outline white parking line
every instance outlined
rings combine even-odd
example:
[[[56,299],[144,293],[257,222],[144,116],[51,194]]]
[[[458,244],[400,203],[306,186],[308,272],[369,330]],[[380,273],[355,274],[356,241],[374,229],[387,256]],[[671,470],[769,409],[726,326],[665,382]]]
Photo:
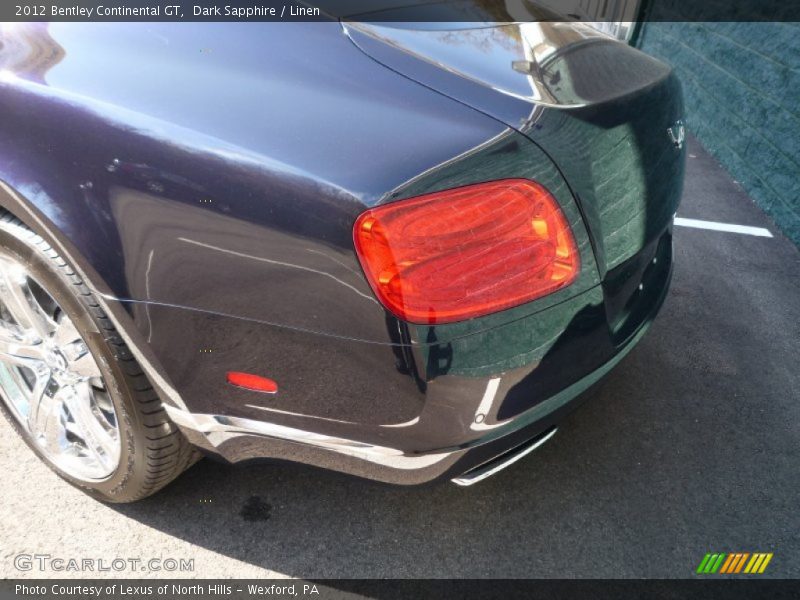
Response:
[[[674,221],[675,225],[687,227],[705,229],[717,231],[730,232],[751,235],[755,236],[772,238],[773,236],[770,231],[764,228],[723,223],[685,218],[675,217]]]

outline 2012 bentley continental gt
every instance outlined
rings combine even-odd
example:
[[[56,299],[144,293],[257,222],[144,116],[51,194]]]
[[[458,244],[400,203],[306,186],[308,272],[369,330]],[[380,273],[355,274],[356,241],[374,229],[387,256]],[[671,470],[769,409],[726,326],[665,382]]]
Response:
[[[516,461],[547,440],[584,390],[613,368],[644,335],[666,295],[672,270],[672,224],[682,189],[684,161],[681,91],[669,66],[585,26],[562,22],[406,23],[400,2],[388,23],[367,14],[308,23],[120,23],[3,25],[0,52],[0,384],[4,414],[35,453],[64,479],[106,502],[131,502],[158,491],[205,453],[233,462],[264,458],[290,460],[398,485],[447,480],[472,485]]]

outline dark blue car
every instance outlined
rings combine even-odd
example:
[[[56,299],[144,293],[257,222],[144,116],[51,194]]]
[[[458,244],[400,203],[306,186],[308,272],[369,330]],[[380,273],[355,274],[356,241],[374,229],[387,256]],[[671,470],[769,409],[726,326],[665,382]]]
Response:
[[[0,404],[29,446],[67,481],[104,500],[126,503],[155,493],[205,453],[234,462],[265,458],[289,460],[401,485],[448,479],[467,486],[510,464],[544,442],[586,389],[617,364],[644,334],[667,293],[672,267],[672,222],[682,190],[684,156],[681,89],[669,66],[587,27],[568,23],[378,23],[367,15],[302,23],[122,23],[2,25],[0,52]]]

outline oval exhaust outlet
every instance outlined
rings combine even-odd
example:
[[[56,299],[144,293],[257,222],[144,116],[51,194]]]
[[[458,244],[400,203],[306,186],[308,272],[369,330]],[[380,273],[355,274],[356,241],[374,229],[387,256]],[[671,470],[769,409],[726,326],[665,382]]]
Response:
[[[554,436],[557,431],[557,427],[553,427],[539,436],[523,444],[468,471],[459,477],[452,479],[453,483],[462,486],[470,486],[495,474],[523,458],[534,450],[541,446]]]

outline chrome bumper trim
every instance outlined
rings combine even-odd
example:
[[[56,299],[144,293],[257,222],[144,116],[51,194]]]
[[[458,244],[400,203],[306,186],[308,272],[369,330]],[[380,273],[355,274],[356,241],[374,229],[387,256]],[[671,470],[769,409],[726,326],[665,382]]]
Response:
[[[422,469],[440,462],[458,453],[460,451],[414,455],[408,455],[397,449],[369,444],[343,438],[334,437],[261,421],[228,416],[205,414],[195,414],[164,404],[167,414],[178,427],[187,429],[203,434],[214,447],[238,436],[252,435],[294,442],[321,448],[376,464],[400,470]]]
[[[163,403],[163,407],[176,425],[190,434],[202,437],[203,443],[209,445],[209,450],[215,450],[229,440],[251,436],[296,443],[350,457],[397,471],[409,472],[435,466],[434,470],[443,473],[460,459],[471,447],[463,447],[425,454],[407,454],[399,449],[369,444],[348,439],[325,435],[263,421],[219,415],[194,413]],[[489,442],[530,425],[561,408],[601,378],[628,354],[649,328],[651,321],[647,321],[612,359],[596,370],[555,395],[540,403],[507,425],[507,430],[501,434],[502,428],[495,429],[492,435],[480,441]],[[556,430],[549,430],[544,435],[529,442],[501,461],[491,460],[452,480],[462,486],[473,485],[519,460],[550,439]],[[219,454],[226,458],[225,449],[220,449]]]
[[[554,436],[557,431],[556,427],[553,428],[540,437],[523,445],[502,460],[492,459],[483,464],[478,466],[457,478],[452,479],[453,483],[461,486],[471,486],[495,474],[525,457],[534,450],[541,446]]]

